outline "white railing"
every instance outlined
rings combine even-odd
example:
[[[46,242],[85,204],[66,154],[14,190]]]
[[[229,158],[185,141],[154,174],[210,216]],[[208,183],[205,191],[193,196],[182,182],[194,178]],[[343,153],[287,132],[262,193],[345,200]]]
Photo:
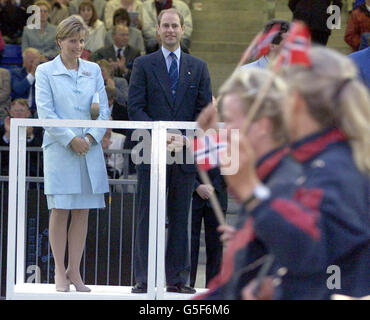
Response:
[[[166,135],[168,129],[183,129],[192,130],[196,129],[196,122],[164,122],[160,121],[152,122],[116,121],[69,120],[12,119],[10,135],[9,201],[8,214],[8,241],[7,264],[7,299],[151,299],[186,299],[190,296],[179,295],[165,292],[165,256],[166,240],[165,236],[166,208],[166,164],[167,158]],[[131,294],[131,287],[103,286],[90,286],[93,290],[89,293],[57,293],[53,285],[45,284],[31,284],[25,283],[25,207],[26,133],[27,126],[40,127],[118,128],[133,129],[150,129],[152,142],[151,147],[151,170],[148,259],[148,289],[147,294]]]

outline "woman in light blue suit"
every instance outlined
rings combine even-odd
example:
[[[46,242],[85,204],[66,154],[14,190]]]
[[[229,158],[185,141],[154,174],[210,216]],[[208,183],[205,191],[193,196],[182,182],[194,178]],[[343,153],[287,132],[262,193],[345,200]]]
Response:
[[[46,127],[43,141],[45,190],[48,204],[48,208],[52,210],[49,223],[50,242],[55,262],[55,282],[57,291],[69,291],[69,282],[73,283],[77,291],[91,291],[84,284],[81,278],[79,270],[82,255],[85,244],[88,224],[88,213],[90,208],[105,208],[104,193],[109,190],[106,169],[101,141],[106,129],[92,128],[78,128]],[[79,16],[70,16],[61,22],[57,28],[56,39],[61,53],[53,60],[38,66],[36,73],[36,102],[39,119],[76,119],[87,120],[91,119],[90,109],[94,94],[99,93],[100,108],[98,120],[109,120],[109,115],[108,103],[103,80],[100,68],[97,64],[80,59],[84,46],[84,39],[88,28]],[[64,262],[67,239],[68,237],[68,266],[66,270]],[[71,223],[67,234],[67,223],[70,209],[71,211]]]

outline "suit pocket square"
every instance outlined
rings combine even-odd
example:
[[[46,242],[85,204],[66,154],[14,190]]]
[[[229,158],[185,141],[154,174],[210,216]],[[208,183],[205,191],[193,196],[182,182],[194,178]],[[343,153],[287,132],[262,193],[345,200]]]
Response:
[[[190,85],[189,87],[190,89],[194,89],[198,87],[194,85]]]

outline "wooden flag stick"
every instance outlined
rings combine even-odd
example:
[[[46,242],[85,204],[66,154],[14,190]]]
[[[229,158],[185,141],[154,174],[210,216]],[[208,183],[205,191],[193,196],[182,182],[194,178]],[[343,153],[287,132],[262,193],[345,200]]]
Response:
[[[214,192],[212,192],[209,199],[216,217],[220,225],[226,225],[226,223],[224,215],[218,200]],[[239,68],[249,60],[253,49],[255,45],[262,35],[264,33],[259,32],[255,37],[247,49],[243,54],[239,62],[235,68],[232,74],[238,71]],[[198,168],[199,175],[203,184],[208,184],[213,186],[211,181],[207,172],[203,171]],[[222,96],[218,96],[214,104],[215,104],[216,109]],[[246,127],[248,128],[249,124],[246,123]],[[253,108],[258,109],[258,105]],[[267,86],[266,90],[267,92],[268,88]],[[264,98],[262,97],[261,101]],[[250,117],[251,119],[254,117]]]

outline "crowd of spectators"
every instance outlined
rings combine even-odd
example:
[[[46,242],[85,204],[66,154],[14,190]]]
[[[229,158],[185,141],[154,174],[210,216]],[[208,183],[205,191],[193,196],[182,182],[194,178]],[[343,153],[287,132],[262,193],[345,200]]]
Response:
[[[0,0],[0,127],[9,122],[13,102],[21,100],[26,106],[29,112],[24,112],[24,116],[37,118],[35,99],[35,70],[39,64],[52,59],[58,55],[59,51],[55,40],[56,26],[64,19],[71,15],[76,14],[81,16],[88,28],[88,34],[85,40],[85,47],[82,58],[88,60],[97,62],[101,68],[112,110],[113,120],[128,120],[127,111],[128,87],[132,67],[135,59],[140,56],[156,50],[159,46],[155,31],[157,16],[161,10],[172,7],[178,8],[185,16],[186,29],[186,39],[183,48],[189,52],[192,29],[192,21],[189,0],[47,0]],[[22,66],[1,66],[1,57],[6,44],[21,46],[22,54]],[[125,138],[126,131],[120,132],[113,129],[113,133],[107,133],[107,141],[118,133],[123,133]],[[1,167],[6,166],[6,161],[2,161]],[[36,139],[41,147],[41,140]],[[120,139],[122,146],[125,139]],[[127,145],[130,139],[126,140]]]

